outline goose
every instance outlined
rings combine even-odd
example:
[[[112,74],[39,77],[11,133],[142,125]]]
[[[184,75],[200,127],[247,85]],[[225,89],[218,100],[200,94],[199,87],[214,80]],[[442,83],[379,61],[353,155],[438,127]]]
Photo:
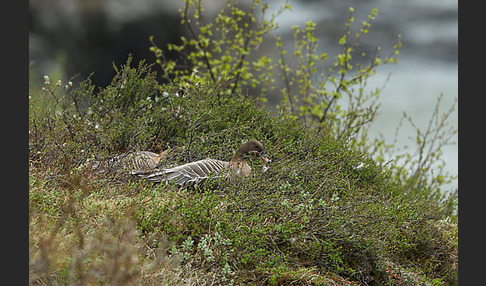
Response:
[[[138,151],[121,154],[111,158],[99,161],[95,161],[92,165],[91,168],[98,173],[101,172],[108,172],[112,171],[117,173],[124,172],[134,175],[147,172],[152,171],[170,156],[174,156],[175,152],[181,150],[180,146],[175,148],[166,150],[158,154],[150,151]]]
[[[252,170],[246,161],[246,155],[261,156],[265,163],[269,163],[269,159],[266,157],[263,144],[256,140],[250,140],[242,145],[241,145],[229,162],[209,158],[189,163],[175,167],[162,169],[154,172],[148,175],[142,175],[140,176],[146,180],[154,182],[171,181],[180,186],[187,185],[196,185],[201,183],[210,177],[224,177],[233,180],[237,177],[243,178],[248,176]]]

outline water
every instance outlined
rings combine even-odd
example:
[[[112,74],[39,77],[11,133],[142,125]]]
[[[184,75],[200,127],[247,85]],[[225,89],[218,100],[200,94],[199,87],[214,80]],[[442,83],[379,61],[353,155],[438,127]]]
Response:
[[[444,94],[439,107],[441,113],[447,112],[458,95],[458,74],[457,65],[435,61],[427,61],[417,62],[413,60],[407,61],[402,59],[398,65],[387,67],[384,71],[392,73],[386,86],[382,92],[380,99],[381,105],[380,114],[371,126],[369,131],[371,136],[376,136],[381,133],[387,141],[392,142],[395,135],[395,130],[404,111],[410,116],[423,133],[428,125],[440,94]],[[452,175],[458,175],[458,152],[457,145],[450,145],[442,147],[443,158],[446,163],[444,171]],[[416,146],[414,142],[416,133],[408,124],[404,124],[398,136],[397,144],[402,147],[408,145],[412,150]],[[370,86],[379,85],[387,78],[385,72],[380,72],[370,82]],[[450,126],[458,129],[458,113],[456,108],[447,121]],[[444,191],[450,191],[458,188],[458,181],[456,180],[444,187]],[[452,138],[452,142],[458,142],[457,134]],[[393,157],[391,153],[389,159]]]
[[[380,114],[370,128],[369,132],[371,137],[381,134],[390,143],[394,138],[395,132],[404,111],[413,118],[414,123],[423,131],[425,131],[440,94],[444,94],[440,108],[441,112],[446,112],[458,96],[458,65],[457,61],[458,21],[457,13],[458,5],[457,0],[446,0],[442,1],[426,0],[401,1],[371,0],[366,1],[358,0],[336,1],[317,0],[315,1],[290,1],[293,11],[283,13],[277,20],[280,24],[282,30],[288,30],[294,25],[303,26],[306,21],[311,20],[317,23],[317,35],[323,50],[331,55],[337,52],[337,42],[343,34],[345,21],[349,14],[349,7],[354,7],[355,27],[359,28],[361,21],[367,21],[367,16],[373,8],[378,8],[378,14],[362,44],[365,49],[372,49],[379,44],[386,55],[396,41],[396,35],[401,34],[403,44],[398,57],[400,63],[379,67],[378,74],[369,79],[367,87],[371,90],[380,87],[388,80],[380,96]],[[446,163],[445,172],[454,175],[458,175],[458,152],[457,145],[442,147],[443,158]],[[414,147],[415,130],[405,123],[398,135],[397,145]],[[450,126],[458,128],[458,113],[456,108],[447,121]],[[458,179],[444,187],[443,191],[450,191],[458,187]],[[271,1],[274,10],[283,1]],[[457,143],[457,134],[452,140]],[[390,154],[390,159],[396,154]]]

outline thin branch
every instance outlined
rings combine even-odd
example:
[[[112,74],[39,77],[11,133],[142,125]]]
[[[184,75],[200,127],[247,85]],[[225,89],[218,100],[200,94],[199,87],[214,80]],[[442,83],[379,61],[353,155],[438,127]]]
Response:
[[[280,55],[281,59],[283,72],[284,76],[284,80],[286,87],[289,101],[292,114],[293,113],[295,113],[294,107],[294,103],[291,94],[291,90],[289,77],[287,73],[287,65],[285,62],[284,57],[283,50],[281,46],[279,46]]]
[[[159,65],[161,68],[163,73],[162,78],[164,78],[169,83],[171,83],[171,80],[166,69],[164,68],[164,64],[167,64],[167,60],[163,52],[161,52],[160,54],[160,58],[161,56],[163,62],[160,62]],[[161,51],[155,43],[152,37],[150,37],[149,40],[154,48],[155,48],[154,53],[156,57],[156,59],[158,58],[158,54],[157,51]]]
[[[240,70],[244,62],[246,56],[245,54],[248,50],[249,42],[251,37],[249,36],[252,28],[252,23],[251,16],[248,16],[248,21],[246,37],[244,48],[245,53],[242,54],[240,58],[239,62],[236,68],[237,72],[236,76],[235,77],[234,85],[231,91],[231,95],[233,95],[238,85],[238,83],[241,72]],[[253,11],[253,8],[250,8],[249,15],[251,15]]]
[[[216,82],[216,79],[213,73],[211,65],[208,58],[206,48],[202,47],[199,42],[198,38],[195,32],[190,24],[190,22],[187,16],[188,12],[189,4],[187,0],[186,2],[185,9],[183,14],[183,18],[185,23],[189,30],[193,38],[197,43],[197,45],[203,52],[203,58],[210,74],[211,78],[213,82]],[[198,9],[202,8],[199,4]],[[201,11],[199,10],[200,15]]]

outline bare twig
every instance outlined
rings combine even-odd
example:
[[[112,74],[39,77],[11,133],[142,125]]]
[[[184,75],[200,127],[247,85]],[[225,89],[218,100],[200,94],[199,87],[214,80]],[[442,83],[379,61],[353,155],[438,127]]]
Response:
[[[200,43],[196,34],[190,23],[190,21],[188,17],[189,1],[186,1],[183,16],[184,22],[188,28],[193,38],[197,43],[198,48],[202,50],[203,52],[203,59],[208,70],[210,74],[211,80],[216,83],[216,79],[212,70],[212,67],[209,61],[209,59],[207,55],[206,47],[203,47]],[[201,5],[198,5],[197,9],[198,9],[200,15],[201,13]]]

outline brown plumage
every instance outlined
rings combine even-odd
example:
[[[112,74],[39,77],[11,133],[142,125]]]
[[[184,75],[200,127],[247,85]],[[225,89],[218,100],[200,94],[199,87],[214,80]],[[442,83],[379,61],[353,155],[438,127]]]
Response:
[[[174,156],[174,154],[182,148],[177,147],[175,148],[166,150],[158,154],[150,151],[139,151],[131,152],[115,156],[115,157],[94,162],[91,167],[96,173],[108,172],[121,173],[128,173],[132,174],[145,173],[153,170],[168,159],[168,157]]]
[[[229,162],[209,158],[193,162],[172,168],[161,169],[160,171],[156,171],[148,175],[141,175],[145,179],[154,182],[171,181],[178,185],[187,185],[198,184],[203,182],[210,177],[223,177],[233,179],[237,177],[245,177],[249,175],[252,170],[246,161],[246,155],[254,155],[261,156],[266,163],[269,160],[266,158],[264,148],[262,144],[256,140],[250,140],[241,146],[236,152]]]

